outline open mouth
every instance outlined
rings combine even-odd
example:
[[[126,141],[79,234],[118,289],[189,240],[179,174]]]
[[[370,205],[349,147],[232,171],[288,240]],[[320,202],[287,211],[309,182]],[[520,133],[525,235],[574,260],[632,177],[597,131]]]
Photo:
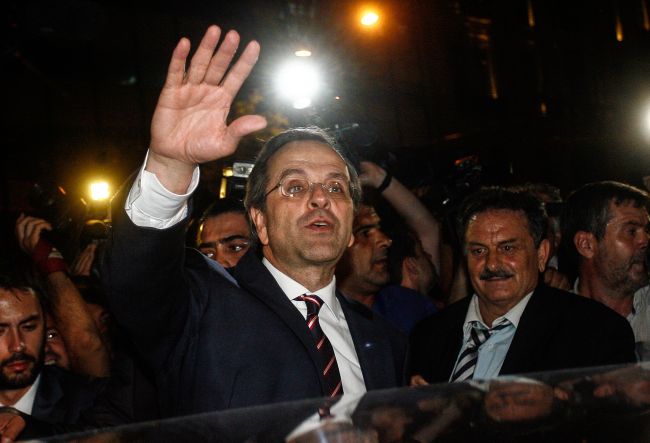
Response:
[[[319,232],[327,232],[333,230],[333,223],[329,220],[322,218],[317,218],[312,220],[308,223],[306,227],[311,230]]]

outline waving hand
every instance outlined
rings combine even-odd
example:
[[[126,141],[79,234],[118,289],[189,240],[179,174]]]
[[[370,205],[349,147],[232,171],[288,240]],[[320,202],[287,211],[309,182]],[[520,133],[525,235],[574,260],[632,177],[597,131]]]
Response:
[[[228,32],[220,46],[217,45],[222,31],[216,26],[210,26],[190,62],[189,69],[184,69],[190,50],[190,42],[185,38],[181,39],[173,53],[165,83],[155,110],[152,122],[150,151],[146,169],[154,173],[166,188],[173,192],[184,193],[190,181],[192,172],[197,164],[221,158],[233,153],[242,137],[267,126],[263,116],[251,115],[243,116],[227,125],[227,118],[233,100],[258,59],[260,48],[257,42],[250,42],[234,65],[228,70],[239,44],[239,35],[234,31]]]

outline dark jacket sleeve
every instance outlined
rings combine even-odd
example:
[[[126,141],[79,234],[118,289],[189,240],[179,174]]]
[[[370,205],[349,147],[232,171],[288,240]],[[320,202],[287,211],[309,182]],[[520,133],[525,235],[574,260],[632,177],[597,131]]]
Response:
[[[111,202],[111,231],[101,263],[101,277],[111,310],[120,326],[124,328],[136,345],[154,367],[159,367],[164,361],[186,326],[190,304],[190,286],[183,268],[185,257],[184,238],[186,227],[186,220],[166,229],[159,229],[138,227],[129,218],[124,208],[124,202],[132,185],[129,181]]]

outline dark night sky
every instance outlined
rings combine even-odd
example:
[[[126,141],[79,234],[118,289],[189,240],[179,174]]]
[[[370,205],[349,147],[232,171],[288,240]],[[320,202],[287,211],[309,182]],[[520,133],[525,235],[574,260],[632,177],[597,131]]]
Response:
[[[609,178],[640,184],[650,157],[650,139],[642,137],[640,112],[650,101],[650,31],[646,30],[641,8],[648,0],[613,1],[605,0],[562,2],[553,0],[469,1],[381,1],[385,19],[381,30],[365,34],[355,23],[358,1],[273,1],[203,2],[195,0],[157,3],[65,0],[11,2],[4,28],[3,83],[7,106],[2,177],[5,190],[2,196],[4,212],[15,213],[24,202],[25,189],[35,180],[52,179],[75,193],[84,191],[88,178],[101,175],[117,186],[140,163],[146,149],[149,122],[172,49],[182,34],[196,41],[210,22],[240,30],[244,41],[254,37],[262,43],[262,58],[239,98],[261,97],[256,111],[285,117],[288,125],[316,122],[325,126],[360,122],[363,131],[345,134],[350,141],[375,141],[367,147],[357,147],[362,156],[389,163],[405,183],[439,185],[452,170],[453,160],[472,153],[479,156],[486,182],[546,181],[560,185],[565,192],[585,181]],[[271,89],[274,68],[299,40],[310,42],[325,73],[327,90],[312,115],[297,113],[276,99]],[[242,148],[242,158],[250,157],[258,143],[252,139]],[[624,30],[624,40],[616,41],[616,17]],[[528,4],[533,6],[535,26],[530,27]],[[492,77],[496,94],[489,88]]]

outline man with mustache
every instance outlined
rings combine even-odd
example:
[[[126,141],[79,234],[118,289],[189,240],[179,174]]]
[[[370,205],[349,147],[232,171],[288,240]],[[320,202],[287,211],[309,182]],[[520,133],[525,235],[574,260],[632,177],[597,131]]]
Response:
[[[501,375],[623,363],[635,361],[633,333],[625,320],[597,302],[557,289],[545,286],[540,277],[548,259],[547,218],[541,203],[529,193],[512,191],[497,187],[484,189],[471,195],[465,200],[459,213],[459,227],[469,275],[475,294],[453,304],[417,325],[411,336],[414,383],[457,381],[472,379],[488,379]]]
[[[9,412],[21,417],[25,414],[44,422],[75,424],[81,413],[91,405],[101,386],[101,381],[79,377],[58,367],[44,365],[46,341],[46,326],[43,308],[39,296],[30,284],[14,272],[0,272],[0,406],[3,412]],[[3,427],[0,431],[5,436]]]
[[[244,202],[262,253],[251,250],[240,259],[232,275],[214,266],[214,262],[196,250],[183,248],[190,194],[197,188],[199,164],[232,155],[242,137],[266,126],[263,116],[246,115],[228,122],[229,106],[259,57],[259,43],[250,42],[229,70],[240,39],[232,30],[221,39],[221,29],[210,26],[185,70],[191,45],[183,38],[174,51],[167,78],[152,120],[150,149],[142,169],[125,193],[113,199],[112,218],[113,231],[103,263],[102,278],[117,322],[122,325],[155,373],[163,415],[177,415],[317,397],[329,397],[403,385],[406,341],[379,317],[353,306],[336,290],[335,265],[352,241],[352,222],[360,200],[360,185],[356,170],[337,143],[319,128],[290,129],[270,139],[260,152],[248,180]]]
[[[587,184],[572,193],[567,200],[562,217],[562,226],[566,241],[565,246],[577,262],[578,277],[574,286],[574,292],[605,304],[629,321],[633,329],[638,350],[643,354],[644,343],[650,342],[650,289],[648,285],[648,272],[646,261],[648,242],[649,217],[647,208],[650,198],[644,190],[619,182],[606,181]],[[650,358],[647,350],[642,357]]]

